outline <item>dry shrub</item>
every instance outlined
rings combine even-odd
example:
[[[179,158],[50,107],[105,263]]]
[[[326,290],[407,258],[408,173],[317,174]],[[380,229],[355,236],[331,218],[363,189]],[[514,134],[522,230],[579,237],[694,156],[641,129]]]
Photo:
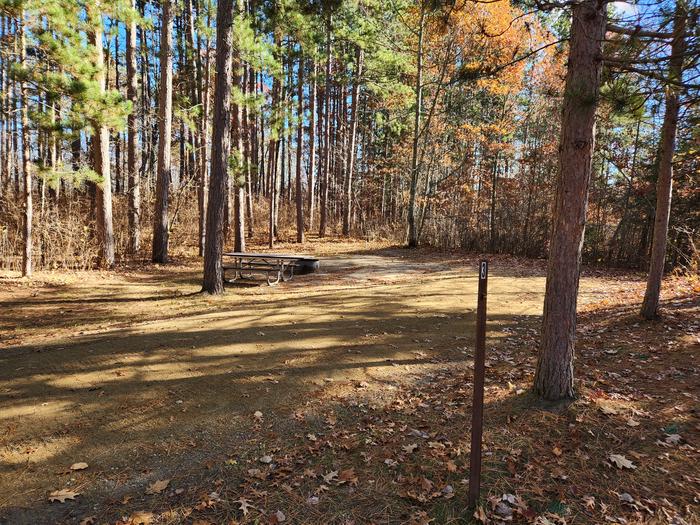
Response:
[[[94,225],[91,220],[86,220],[91,201],[87,195],[72,191],[57,197],[53,195],[37,196],[34,208],[33,221],[33,267],[39,269],[88,269],[93,267],[97,259],[98,247],[93,235]],[[23,208],[21,199],[4,198],[2,202],[0,237],[0,267],[20,272],[22,263],[23,241]]]

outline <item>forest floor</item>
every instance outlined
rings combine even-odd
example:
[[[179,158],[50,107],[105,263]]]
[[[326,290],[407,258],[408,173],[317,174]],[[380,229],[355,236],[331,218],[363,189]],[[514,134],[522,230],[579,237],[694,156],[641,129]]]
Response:
[[[476,513],[466,510],[476,275],[476,257],[399,249],[377,243],[314,241],[302,251],[323,256],[321,272],[278,285],[230,285],[222,298],[200,295],[201,261],[182,259],[166,267],[145,264],[122,267],[110,272],[40,272],[29,282],[9,273],[0,274],[0,524],[66,523],[249,523],[364,524],[505,522],[547,524],[700,523],[700,283],[676,277],[665,282],[661,321],[642,322],[636,314],[643,291],[643,275],[586,268],[581,281],[576,368],[578,399],[568,406],[543,406],[528,391],[534,374],[544,286],[544,262],[492,257],[489,287],[483,500]],[[274,251],[298,251],[292,243]]]

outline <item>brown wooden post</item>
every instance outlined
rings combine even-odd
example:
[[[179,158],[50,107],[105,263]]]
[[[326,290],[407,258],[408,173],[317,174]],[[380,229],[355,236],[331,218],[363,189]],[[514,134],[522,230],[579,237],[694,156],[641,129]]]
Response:
[[[468,499],[469,507],[474,507],[479,499],[481,470],[481,456],[483,425],[483,410],[485,367],[485,346],[487,291],[488,267],[488,260],[482,260],[479,264],[477,313],[476,326],[476,345],[474,361],[474,381],[472,413],[469,494]]]

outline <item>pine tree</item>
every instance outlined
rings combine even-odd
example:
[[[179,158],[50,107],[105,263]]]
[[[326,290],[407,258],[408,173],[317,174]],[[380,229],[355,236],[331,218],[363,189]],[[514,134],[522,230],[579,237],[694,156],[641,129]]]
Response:
[[[224,236],[224,218],[226,187],[226,179],[228,175],[230,148],[232,73],[233,65],[232,42],[233,0],[219,0],[217,7],[216,24],[216,75],[214,95],[214,109],[211,160],[212,164],[207,213],[204,265],[203,291],[210,294],[219,294],[224,293],[222,259]]]
[[[159,133],[155,212],[154,217],[152,257],[153,262],[162,263],[168,263],[169,225],[168,220],[169,194],[171,171],[172,110],[172,86],[173,76],[172,53],[173,42],[172,33],[172,9],[171,0],[161,0],[162,8],[162,18],[160,52],[160,73],[161,71],[158,113],[158,127]]]
[[[535,391],[546,400],[559,400],[574,397],[573,369],[577,298],[579,283],[582,244],[584,236],[589,187],[595,143],[595,115],[599,94],[602,65],[600,59],[606,26],[606,4],[593,0],[585,0],[573,6],[569,55],[562,113],[558,177],[545,294],[542,336],[535,380]]]

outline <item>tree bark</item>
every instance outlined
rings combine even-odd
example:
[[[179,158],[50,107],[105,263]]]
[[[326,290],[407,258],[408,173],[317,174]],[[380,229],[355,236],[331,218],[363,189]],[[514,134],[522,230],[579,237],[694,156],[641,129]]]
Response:
[[[209,39],[207,39],[205,45],[204,71],[200,77],[200,90],[202,94],[201,137],[201,142],[200,167],[198,191],[199,219],[199,254],[203,255],[205,250],[206,230],[209,188],[209,133],[210,95],[210,54]]]
[[[204,259],[203,293],[219,294],[224,293],[222,259],[224,236],[224,212],[226,185],[228,174],[228,160],[230,152],[231,100],[233,55],[232,54],[232,30],[233,0],[219,0],[217,7],[216,58],[216,74],[214,98],[214,115],[211,160],[211,176],[207,212],[206,235]]]
[[[678,86],[671,84],[666,87],[666,105],[660,140],[658,174],[656,189],[656,209],[649,270],[645,294],[640,313],[645,319],[650,320],[656,317],[659,303],[661,284],[663,278],[671,205],[673,177],[673,162],[680,105],[680,90]],[[669,74],[671,81],[682,82],[683,62],[685,51],[685,31],[687,16],[685,0],[677,0],[673,36]]]
[[[541,345],[534,385],[536,393],[546,400],[560,400],[574,397],[573,372],[574,346],[576,326],[576,309],[580,270],[581,250],[584,237],[589,185],[592,171],[592,157],[595,145],[595,115],[599,92],[602,62],[600,58],[606,23],[606,3],[598,0],[585,0],[572,7],[572,23],[569,55],[565,88],[559,151],[559,168],[547,276]]]
[[[330,169],[330,163],[331,115],[330,111],[331,91],[331,79],[332,47],[331,40],[332,18],[330,12],[327,17],[326,38],[326,53],[324,107],[325,111],[324,144],[324,153],[323,170],[320,188],[320,214],[319,237],[325,237],[327,224]]]
[[[278,192],[279,190],[278,160],[279,141],[276,137],[280,134],[281,130],[277,132],[271,131],[268,149],[268,163],[267,167],[268,171],[269,197],[269,231],[268,244],[271,249],[274,245],[276,236]],[[273,80],[271,107],[273,112],[278,110],[280,102],[281,82],[276,76]],[[274,117],[270,121],[271,126],[276,125]]]
[[[23,239],[24,243],[22,267],[22,275],[26,277],[30,277],[33,271],[32,258],[32,249],[33,245],[32,230],[33,214],[32,191],[32,177],[30,171],[29,119],[28,117],[29,93],[26,81],[22,81],[20,85],[21,94],[22,154],[22,172],[24,180],[24,218]],[[24,11],[22,11],[22,19],[19,24],[20,54],[20,63],[25,66],[26,56],[26,39],[24,27]]]
[[[158,121],[158,149],[156,195],[153,230],[152,261],[156,263],[168,263],[169,228],[168,219],[169,191],[171,172],[172,111],[172,96],[173,86],[172,49],[173,45],[172,24],[172,5],[171,0],[162,0],[162,19],[160,49],[160,81]]]
[[[296,193],[295,197],[296,201],[297,239],[298,243],[304,243],[304,200],[302,184],[303,135],[304,119],[303,77],[304,61],[304,56],[300,53],[298,68],[298,89],[297,93],[298,99],[298,118],[296,148]]]
[[[234,104],[232,109],[233,119],[233,147],[235,151],[234,157],[236,161],[234,177],[230,178],[230,182],[233,186],[234,228],[234,251],[239,252],[245,252],[245,175],[243,169],[243,164],[245,160],[243,156],[242,139],[243,130],[241,126],[241,108],[239,104]],[[234,61],[234,81],[242,88],[241,76],[238,71],[240,64],[237,57]]]
[[[97,232],[100,248],[99,263],[101,267],[108,268],[113,267],[115,260],[115,250],[112,215],[112,195],[109,148],[109,129],[98,120],[92,123],[94,133],[92,138],[93,158],[93,169],[101,177],[101,181],[96,185],[95,199],[96,211]],[[100,92],[105,93],[105,82],[103,48],[103,23],[100,3],[96,1],[92,5],[88,16],[93,18],[94,27],[89,36],[90,42],[94,48],[96,72],[94,79],[97,83]]]
[[[348,236],[350,233],[350,228],[352,216],[352,189],[353,173],[355,168],[356,152],[356,139],[358,119],[359,95],[363,61],[363,52],[361,47],[357,46],[355,65],[355,77],[351,95],[351,122],[350,122],[347,170],[345,182],[344,195],[345,202],[343,220],[343,235]]]
[[[312,231],[315,212],[315,180],[316,158],[316,105],[317,83],[316,75],[317,71],[316,61],[312,58],[312,76],[309,95],[309,109],[310,113],[309,120],[309,158],[308,181],[308,230]]]
[[[250,129],[255,126],[250,126],[249,111],[246,103],[243,108],[242,117],[242,125],[244,157],[245,162],[246,218],[247,234],[250,239],[253,235],[253,212],[252,189],[252,172],[251,167],[255,165],[251,152],[252,151],[251,138],[252,134]],[[243,83],[246,87],[246,93],[249,94],[254,92],[252,67],[248,65],[245,70],[243,76]]]
[[[422,104],[423,43],[426,11],[425,0],[421,0],[418,34],[417,55],[417,62],[416,85],[415,89],[416,95],[416,105],[414,115],[414,128],[412,149],[411,170],[411,177],[408,208],[408,248],[416,247],[418,243],[416,225],[416,197],[418,185],[419,171],[418,159],[419,155],[419,147],[420,127]]]
[[[139,170],[140,156],[140,151],[138,147],[138,126],[137,122],[138,92],[136,51],[136,20],[132,17],[127,24],[126,35],[127,96],[132,103],[132,110],[128,117],[127,122],[128,141],[127,146],[127,164],[129,192],[128,198],[129,253],[136,254],[140,249],[141,238],[140,223],[140,174]],[[135,9],[135,0],[131,0],[131,6]]]

